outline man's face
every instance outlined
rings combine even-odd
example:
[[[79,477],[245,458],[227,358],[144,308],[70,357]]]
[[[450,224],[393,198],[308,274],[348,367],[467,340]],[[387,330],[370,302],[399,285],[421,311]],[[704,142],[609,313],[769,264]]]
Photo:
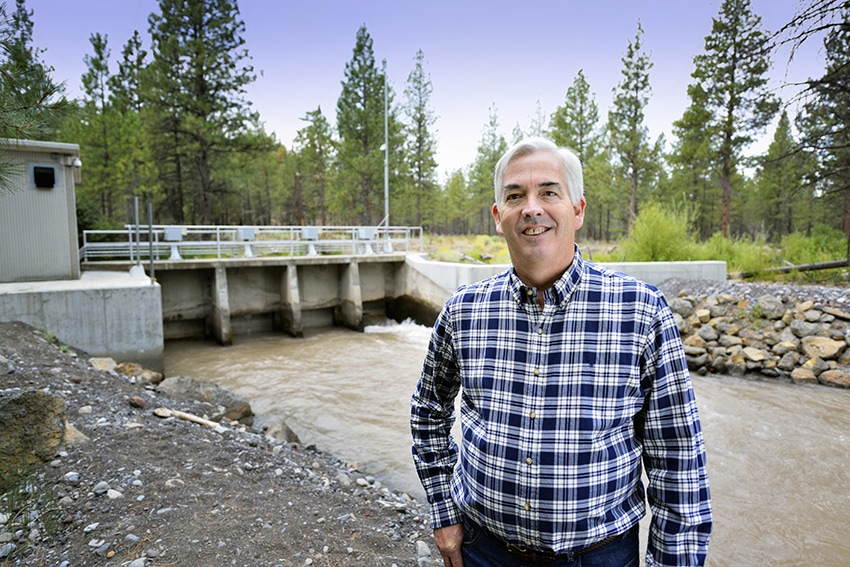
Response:
[[[512,160],[505,170],[500,202],[495,204],[492,211],[496,224],[497,232],[505,237],[514,267],[521,278],[525,274],[539,280],[534,274],[558,277],[572,263],[576,231],[583,225],[585,202],[583,197],[577,206],[572,203],[559,156],[551,151],[539,151]],[[525,283],[537,285],[534,281]]]

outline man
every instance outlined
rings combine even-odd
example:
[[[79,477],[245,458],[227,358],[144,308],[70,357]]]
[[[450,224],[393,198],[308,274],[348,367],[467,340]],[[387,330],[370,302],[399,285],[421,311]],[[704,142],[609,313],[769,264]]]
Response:
[[[429,501],[435,542],[447,567],[551,565],[623,567],[639,564],[638,524],[646,509],[641,473],[645,463],[652,517],[646,556],[647,565],[704,565],[711,525],[711,508],[702,432],[680,337],[670,310],[660,291],[648,284],[584,261],[575,243],[576,232],[583,224],[585,208],[581,164],[575,155],[542,138],[530,138],[512,147],[496,165],[493,217],[508,246],[513,268],[486,280],[460,288],[446,303],[433,329],[420,380],[410,403],[414,460]],[[462,390],[460,413],[462,440],[460,451],[451,436],[456,395]]]

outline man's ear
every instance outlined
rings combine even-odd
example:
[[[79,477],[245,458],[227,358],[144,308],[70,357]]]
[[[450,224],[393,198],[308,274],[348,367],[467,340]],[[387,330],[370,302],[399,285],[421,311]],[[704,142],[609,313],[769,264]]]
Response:
[[[578,205],[574,205],[575,219],[576,217],[575,230],[580,229],[583,225],[584,218],[586,205],[586,199],[582,196]]]
[[[501,227],[500,212],[497,203],[494,203],[491,210],[492,215],[494,219],[495,223],[496,230],[498,234],[502,235],[504,234]]]

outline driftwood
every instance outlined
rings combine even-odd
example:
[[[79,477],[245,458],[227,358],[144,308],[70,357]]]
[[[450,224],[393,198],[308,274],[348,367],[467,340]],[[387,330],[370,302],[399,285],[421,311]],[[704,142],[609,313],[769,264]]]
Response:
[[[227,430],[219,423],[188,413],[177,410],[173,410],[163,407],[155,409],[153,412],[156,416],[164,418],[173,417],[209,427],[213,428],[217,433],[222,433]]]
[[[734,272],[729,274],[729,279],[746,279],[755,277],[762,274],[768,274],[785,273],[814,271],[846,267],[850,267],[850,259],[846,260],[839,260],[806,264],[784,266],[766,269],[760,273],[750,272]]]

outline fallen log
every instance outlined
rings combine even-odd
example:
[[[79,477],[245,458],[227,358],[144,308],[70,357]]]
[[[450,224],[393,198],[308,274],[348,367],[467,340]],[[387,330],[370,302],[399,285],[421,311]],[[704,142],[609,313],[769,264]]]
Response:
[[[782,273],[816,271],[846,267],[850,267],[850,260],[837,260],[831,261],[806,264],[792,265],[772,268],[768,268],[760,272],[733,272],[728,275],[729,279],[747,279],[763,275]]]
[[[173,417],[191,422],[213,428],[216,432],[221,433],[225,432],[226,428],[219,423],[188,413],[177,410],[173,410],[163,407],[154,409],[153,412],[156,416],[164,418]]]

